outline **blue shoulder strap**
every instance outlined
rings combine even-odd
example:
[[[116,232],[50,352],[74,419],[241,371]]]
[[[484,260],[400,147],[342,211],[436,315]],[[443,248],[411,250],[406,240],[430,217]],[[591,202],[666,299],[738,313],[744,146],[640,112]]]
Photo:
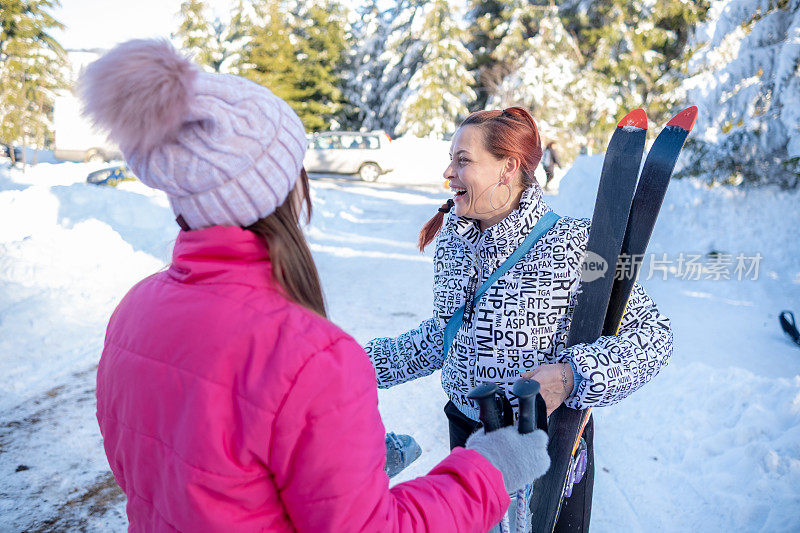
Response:
[[[507,259],[480,287],[476,292],[473,300],[476,304],[488,289],[492,285],[518,262],[521,258],[525,256],[539,239],[550,230],[560,217],[552,211],[548,211],[539,220],[528,235],[520,245]],[[446,359],[450,347],[463,322],[464,304],[453,313],[445,328],[444,335],[443,354]]]

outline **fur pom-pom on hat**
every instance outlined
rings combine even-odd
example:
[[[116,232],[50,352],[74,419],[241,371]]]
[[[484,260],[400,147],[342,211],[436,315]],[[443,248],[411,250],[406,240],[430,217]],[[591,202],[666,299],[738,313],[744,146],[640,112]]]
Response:
[[[183,56],[166,40],[150,39],[128,41],[117,46],[89,66],[79,80],[78,90],[84,103],[84,113],[100,128],[109,132],[109,137],[124,149],[147,150],[175,136],[186,119],[193,90],[193,83],[199,70],[193,63]]]
[[[133,173],[146,185],[165,192],[173,210],[182,222],[182,228],[197,229],[217,225],[248,226],[270,214],[285,201],[300,175],[307,143],[306,133],[301,120],[288,104],[265,87],[238,76],[205,72],[181,55],[167,40],[130,40],[117,46],[88,67],[80,80],[79,92],[86,114],[118,144]]]

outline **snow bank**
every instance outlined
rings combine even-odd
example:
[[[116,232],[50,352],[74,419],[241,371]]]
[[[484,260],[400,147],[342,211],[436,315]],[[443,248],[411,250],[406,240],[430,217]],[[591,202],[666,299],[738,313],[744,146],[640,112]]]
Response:
[[[107,320],[122,295],[138,280],[162,268],[169,255],[175,227],[165,199],[136,182],[116,189],[98,187],[84,183],[87,173],[103,165],[63,163],[0,171],[0,375],[0,475],[3,479],[0,502],[1,530],[24,530],[39,527],[52,530],[89,529],[124,530],[124,499],[109,474],[94,414],[94,377]]]
[[[149,196],[131,191],[97,187],[84,183],[88,165],[64,163],[59,165],[41,164],[30,168],[23,174],[18,168],[0,178],[4,190],[0,194],[0,289],[3,305],[0,326],[0,351],[5,371],[0,376],[0,384],[5,392],[0,399],[0,409],[7,408],[51,387],[53,381],[96,361],[101,339],[96,334],[123,292],[141,277],[160,268],[169,256],[169,238],[154,238],[159,227],[168,227],[171,218],[163,205]]]

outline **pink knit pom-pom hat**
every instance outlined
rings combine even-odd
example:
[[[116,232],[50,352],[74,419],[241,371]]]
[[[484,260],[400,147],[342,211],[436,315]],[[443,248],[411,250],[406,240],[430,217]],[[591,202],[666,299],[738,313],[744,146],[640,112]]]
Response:
[[[84,105],[84,112],[118,144],[132,170],[145,185],[167,192],[173,210],[192,230],[217,225],[247,226],[268,215],[284,202],[298,179],[307,145],[305,130],[299,118],[287,103],[262,86],[236,76],[206,73],[182,55],[167,40],[133,40],[118,45],[89,66],[79,80],[79,92]]]

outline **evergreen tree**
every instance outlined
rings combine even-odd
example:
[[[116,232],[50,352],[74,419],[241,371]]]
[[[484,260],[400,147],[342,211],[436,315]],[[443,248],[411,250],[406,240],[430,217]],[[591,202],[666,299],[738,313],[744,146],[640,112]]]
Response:
[[[345,52],[348,46],[346,34],[346,10],[337,0],[299,0],[295,9],[294,34],[297,40],[298,59],[300,64],[300,76],[295,81],[301,97],[295,102],[296,109],[307,129],[312,132],[339,126],[338,117],[344,106],[343,86],[344,80]]]
[[[712,4],[708,23],[700,26],[692,43],[695,52],[688,66],[688,73],[679,96],[701,108],[697,124],[684,151],[687,156],[678,177],[693,175],[701,177],[711,184],[722,183],[743,186],[775,184],[785,188],[797,188],[800,184],[800,136],[797,131],[800,120],[800,87],[800,47],[796,44],[800,29],[800,0],[773,2],[769,0],[715,0]]]
[[[701,20],[708,8],[707,0],[692,2],[673,0],[654,2],[647,0],[610,0],[606,2],[581,3],[565,6],[563,13],[569,29],[579,36],[579,45],[584,55],[589,58],[587,67],[603,76],[607,82],[609,95],[615,99],[620,109],[646,108],[652,120],[658,122],[668,117],[676,106],[673,96],[677,81],[671,74],[680,70],[687,59],[686,43],[692,27]],[[610,117],[609,122],[596,125],[604,130],[612,126],[617,117]]]
[[[483,108],[499,83],[510,71],[506,64],[502,62],[498,63],[493,53],[502,35],[497,31],[497,27],[503,24],[508,18],[505,0],[469,0],[466,19],[469,27],[469,39],[466,44],[473,57],[473,61],[470,67],[474,71],[476,80],[476,108]]]
[[[185,0],[181,4],[178,16],[182,19],[178,29],[172,36],[177,40],[181,48],[194,54],[194,60],[203,66],[210,67],[210,57],[212,53],[212,28],[208,16],[208,6],[203,0]]]
[[[316,131],[339,125],[336,119],[343,106],[342,85],[342,73],[346,43],[345,11],[336,0],[302,0],[291,5],[273,0],[258,0],[253,3],[254,14],[246,32],[250,34],[250,40],[242,53],[238,68],[240,74],[267,87],[289,104],[301,118],[307,130]]]
[[[396,126],[400,122],[401,104],[411,79],[420,67],[423,60],[425,45],[420,39],[421,31],[425,18],[425,10],[426,0],[398,0],[388,15],[392,22],[386,40],[386,45],[380,59],[384,66],[379,82],[379,91],[383,98],[377,114],[380,127],[394,136]]]
[[[488,101],[489,107],[497,108],[520,105],[530,110],[544,139],[557,141],[562,154],[576,155],[582,145],[597,142],[605,142],[609,130],[596,127],[614,120],[620,111],[615,102],[606,95],[607,89],[601,76],[585,68],[585,60],[578,48],[576,40],[564,27],[556,9],[540,10],[536,13],[535,32],[533,36],[513,45],[525,47],[526,51],[521,58],[519,68],[504,78]],[[502,42],[496,50],[501,50]]]
[[[462,32],[453,19],[451,6],[447,0],[433,0],[429,5],[420,36],[420,41],[424,46],[420,67],[410,79],[400,107],[399,123],[394,131],[400,134],[407,133],[417,136],[431,136],[441,137],[454,131],[458,121],[468,114],[467,105],[477,97],[471,86],[475,81],[466,67],[471,61],[471,55],[462,42]]]
[[[185,0],[182,4],[178,15],[182,19],[179,28],[172,36],[178,40],[180,47],[190,52],[194,55],[193,59],[207,70],[213,72],[231,72],[238,59],[238,55],[248,39],[248,23],[245,11],[243,0],[239,1],[232,11],[229,22],[224,22],[217,16],[213,21],[209,20],[209,9],[206,3],[201,0]]]
[[[230,18],[227,24],[220,28],[215,25],[215,36],[218,52],[211,63],[217,72],[232,73],[237,74],[243,50],[247,47],[252,37],[250,33],[253,26],[250,17],[250,6],[243,0],[238,0],[230,12]]]
[[[52,137],[51,121],[53,102],[56,91],[66,86],[64,71],[66,64],[66,53],[60,44],[48,33],[55,28],[60,29],[64,27],[48,12],[61,4],[56,0],[0,0],[0,139],[6,143],[20,143],[25,147],[30,143],[38,147],[44,147]]]
[[[383,54],[390,25],[386,11],[381,11],[378,6],[378,0],[374,0],[358,9],[359,20],[354,24],[352,40],[357,46],[349,52],[345,74],[345,92],[346,106],[344,112],[346,124],[352,129],[372,130],[381,128],[379,113],[383,97],[381,93],[380,79],[386,66],[386,60]]]
[[[522,56],[526,49],[526,42],[535,32],[535,22],[538,18],[537,11],[542,9],[541,0],[491,0],[487,2],[476,0],[470,0],[467,16],[470,38],[466,45],[473,56],[472,68],[475,72],[477,97],[475,107],[479,109],[485,108],[490,98],[496,91],[503,79],[519,67]]]
[[[502,17],[502,22],[496,25],[493,31],[495,47],[490,54],[496,64],[514,65],[528,49],[528,40],[535,35],[537,29],[536,24],[541,17],[543,12],[550,8],[543,8],[525,0],[506,0]]]
[[[298,103],[302,97],[297,81],[300,77],[300,67],[298,56],[296,39],[293,35],[291,29],[285,22],[288,16],[279,2],[268,0],[259,0],[252,3],[254,11],[253,19],[248,31],[251,37],[248,46],[243,50],[237,68],[241,75],[268,88],[279,97],[287,101],[294,110],[298,112]]]

